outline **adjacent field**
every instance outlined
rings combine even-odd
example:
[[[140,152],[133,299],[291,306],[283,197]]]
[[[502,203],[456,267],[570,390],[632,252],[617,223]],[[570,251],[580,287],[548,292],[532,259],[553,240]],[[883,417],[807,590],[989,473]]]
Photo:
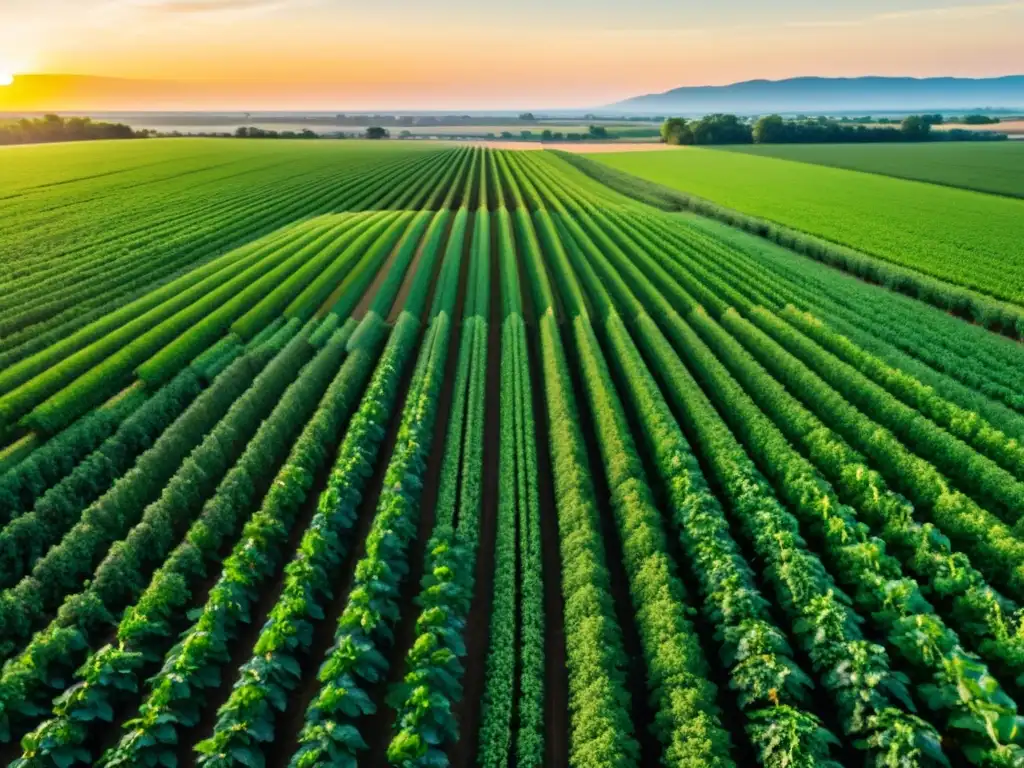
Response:
[[[628,173],[851,247],[904,266],[1010,301],[1024,302],[1024,201],[921,183],[734,152],[698,149],[674,153],[595,154],[594,159]]]
[[[728,147],[729,151],[873,173],[1016,197],[1024,197],[1024,142],[949,142],[942,143],[797,145],[759,145]]]
[[[285,144],[282,157],[330,190],[329,203],[281,209],[247,228],[228,195],[205,209],[241,231],[161,284],[119,293],[123,262],[78,254],[67,241],[24,261],[36,283],[75,265],[110,287],[98,316],[72,328],[19,302],[4,317],[13,336],[48,340],[7,345],[0,384],[0,756],[12,766],[165,766],[565,768],[1019,765],[1024,759],[1020,680],[1024,679],[1024,346],[715,222],[647,207],[601,185],[552,153],[465,148],[403,153],[356,145],[336,155]],[[110,167],[132,169],[141,159],[109,153]],[[160,264],[168,241],[155,239],[148,259]],[[116,227],[121,212],[108,206],[96,219]]]

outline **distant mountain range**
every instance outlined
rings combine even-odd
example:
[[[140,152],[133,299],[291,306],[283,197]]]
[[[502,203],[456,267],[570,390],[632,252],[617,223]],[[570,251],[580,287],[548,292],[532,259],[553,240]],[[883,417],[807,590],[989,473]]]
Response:
[[[777,81],[755,80],[723,86],[681,87],[662,93],[635,97],[602,108],[543,110],[544,114],[555,116],[581,116],[585,113],[653,115],[701,115],[713,112],[730,112],[742,114],[843,112],[864,114],[1006,108],[1024,112],[1024,75],[985,79],[864,77],[852,78],[803,77]],[[12,85],[0,88],[0,113],[79,112],[264,111],[268,110],[301,111],[331,105],[332,110],[344,111],[353,98],[352,88],[329,82],[299,84],[256,82],[142,80],[81,75],[37,74],[16,76]],[[502,110],[487,110],[489,116],[505,114]]]
[[[840,78],[802,77],[775,81],[753,80],[722,86],[681,87],[664,92],[635,97],[602,108],[601,112],[615,112],[644,114],[700,115],[715,112],[750,114],[812,112],[855,112],[968,110],[986,108],[1024,109],[1024,74],[994,78],[976,79],[946,77],[936,78],[872,77]]]

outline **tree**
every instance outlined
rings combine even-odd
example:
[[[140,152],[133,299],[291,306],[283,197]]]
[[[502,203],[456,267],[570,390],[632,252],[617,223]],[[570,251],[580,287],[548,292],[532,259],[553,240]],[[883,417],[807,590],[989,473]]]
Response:
[[[997,124],[1001,122],[999,117],[995,117],[987,116],[983,114],[971,114],[963,117],[963,118],[960,122],[967,125],[978,125]]]
[[[535,121],[535,117],[533,113],[529,112],[519,114],[518,119],[522,121]]]
[[[922,116],[916,115],[911,115],[904,119],[901,125],[901,130],[906,137],[911,140],[923,140],[927,138],[930,132],[931,125]]]
[[[370,139],[382,139],[387,138],[391,135],[388,130],[379,126],[371,126],[366,129],[365,138]]]
[[[550,129],[546,129],[542,131],[541,136],[542,141],[547,141],[552,140],[553,134]]]
[[[502,132],[501,133],[501,138],[506,140],[514,138],[513,134],[509,131],[504,131]]]
[[[588,128],[588,133],[589,137],[597,139],[606,139],[609,135],[606,127],[597,125],[590,125]]]
[[[661,130],[661,138],[664,143],[674,145],[693,144],[693,135],[686,118],[668,118],[662,123]]]
[[[719,113],[706,116],[692,125],[693,143],[700,145],[748,144],[753,141],[752,131],[749,125],[742,123],[736,115]]]
[[[524,130],[520,132],[521,139],[530,140],[533,136],[533,132],[529,130]]]
[[[400,140],[401,139],[408,139],[412,137],[412,135],[411,131],[407,130],[402,130],[399,135]]]
[[[774,114],[759,119],[755,124],[753,130],[753,141],[756,143],[779,143],[785,140],[786,134],[786,127],[785,122],[780,115]]]

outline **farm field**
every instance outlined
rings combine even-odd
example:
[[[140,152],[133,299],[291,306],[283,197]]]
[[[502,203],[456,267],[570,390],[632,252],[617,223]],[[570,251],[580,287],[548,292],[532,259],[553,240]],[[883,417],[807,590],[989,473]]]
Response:
[[[1018,304],[1024,299],[1024,201],[964,190],[737,152],[690,148],[679,152],[593,155],[595,161],[674,189],[853,248],[894,263]]]
[[[889,144],[771,145],[732,146],[730,151],[861,171],[1015,197],[1024,197],[1024,143],[1008,142],[956,142]]]
[[[151,154],[130,146],[27,148],[0,169],[0,195],[25,223],[0,230],[0,669],[0,760],[12,766],[258,766],[535,767],[712,766],[1014,766],[1024,761],[1024,352],[1019,343],[715,222],[647,207],[600,184],[554,153],[429,144],[242,142],[146,142]],[[706,155],[855,175],[735,154],[684,150],[649,155],[664,164]]]

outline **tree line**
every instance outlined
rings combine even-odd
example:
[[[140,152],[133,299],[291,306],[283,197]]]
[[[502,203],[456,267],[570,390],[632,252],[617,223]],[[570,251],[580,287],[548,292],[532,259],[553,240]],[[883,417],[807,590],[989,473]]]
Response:
[[[127,125],[119,123],[95,122],[87,117],[77,117],[63,118],[54,114],[48,114],[40,118],[24,118],[4,124],[0,122],[0,145],[79,141],[89,140],[145,138],[149,135],[147,131],[136,131]]]
[[[661,126],[661,140],[667,144],[688,145],[811,143],[843,143],[947,141],[981,141],[1004,140],[1008,138],[1006,134],[956,129],[938,132],[932,130],[932,126],[944,123],[942,115],[932,114],[907,116],[899,125],[870,125],[845,123],[832,118],[786,119],[776,113],[750,121],[731,114],[711,114],[699,119],[667,118]]]

